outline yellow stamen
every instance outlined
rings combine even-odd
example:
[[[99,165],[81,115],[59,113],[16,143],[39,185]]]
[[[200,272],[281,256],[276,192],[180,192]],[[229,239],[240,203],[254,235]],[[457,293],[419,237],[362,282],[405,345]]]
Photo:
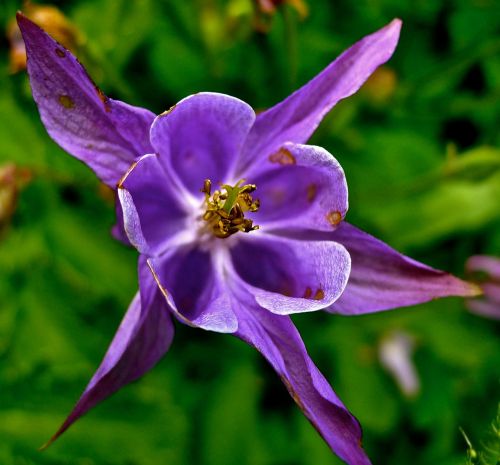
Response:
[[[260,203],[258,199],[254,200],[250,194],[256,190],[256,186],[252,184],[242,185],[245,180],[240,180],[233,186],[225,184],[221,186],[221,190],[216,190],[212,195],[211,190],[211,181],[207,178],[201,190],[205,195],[206,210],[202,217],[203,220],[207,222],[207,228],[217,237],[222,238],[226,238],[238,232],[249,232],[258,229],[259,225],[253,225],[253,221],[245,217],[246,212],[255,212],[259,209]]]

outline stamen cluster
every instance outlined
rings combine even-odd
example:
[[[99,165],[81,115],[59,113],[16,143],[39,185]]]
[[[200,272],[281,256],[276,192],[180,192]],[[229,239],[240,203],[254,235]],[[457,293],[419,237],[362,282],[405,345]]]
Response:
[[[254,212],[258,211],[260,204],[259,200],[252,198],[251,193],[256,190],[256,186],[252,184],[241,185],[245,180],[240,180],[233,186],[225,184],[221,186],[221,190],[216,190],[212,195],[211,190],[211,181],[207,178],[201,190],[205,195],[206,210],[202,217],[203,220],[207,222],[207,228],[217,237],[222,238],[226,238],[240,231],[247,233],[251,231],[259,229],[259,225],[253,225],[253,220],[244,217],[246,212]]]

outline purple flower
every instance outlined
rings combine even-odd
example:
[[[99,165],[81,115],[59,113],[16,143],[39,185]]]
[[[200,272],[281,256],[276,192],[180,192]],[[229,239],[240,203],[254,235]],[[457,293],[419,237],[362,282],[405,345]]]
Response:
[[[483,275],[478,277],[477,280],[484,294],[483,298],[470,299],[466,301],[467,308],[473,313],[494,319],[500,319],[500,259],[495,257],[478,255],[469,258],[466,263],[466,271],[470,274]]]
[[[278,373],[295,401],[335,453],[350,465],[365,465],[370,463],[361,446],[361,428],[310,359],[289,314],[324,309],[329,312],[353,315],[406,306],[449,295],[473,295],[476,289],[446,273],[428,267],[402,255],[375,238],[344,222],[348,206],[347,186],[342,168],[324,148],[304,145],[327,112],[340,100],[356,92],[373,71],[392,56],[398,39],[401,23],[398,19],[354,45],[305,86],[274,107],[257,116],[249,105],[231,96],[209,93],[191,95],[157,118],[149,111],[108,98],[94,85],[77,59],[21,14],[17,17],[26,44],[32,91],[49,134],[64,149],[87,164],[110,187],[118,186],[119,198],[117,236],[129,241],[139,250],[139,289],[102,363],[77,404],[53,439],[66,430],[74,421],[107,396],[149,370],[169,348],[173,334],[172,316],[191,326],[234,335],[258,349]]]

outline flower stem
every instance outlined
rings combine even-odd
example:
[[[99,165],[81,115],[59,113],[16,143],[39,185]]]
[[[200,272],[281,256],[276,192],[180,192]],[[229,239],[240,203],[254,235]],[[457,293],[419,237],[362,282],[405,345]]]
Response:
[[[486,439],[482,441],[480,451],[476,450],[463,430],[461,430],[467,444],[467,459],[464,465],[498,465],[500,462],[500,403],[499,403],[496,417],[491,424],[491,428],[488,433]]]
[[[479,454],[479,461],[480,465],[498,465],[500,462],[500,402],[497,411],[497,415],[495,419],[491,424],[491,428],[486,439],[482,444],[482,449]]]

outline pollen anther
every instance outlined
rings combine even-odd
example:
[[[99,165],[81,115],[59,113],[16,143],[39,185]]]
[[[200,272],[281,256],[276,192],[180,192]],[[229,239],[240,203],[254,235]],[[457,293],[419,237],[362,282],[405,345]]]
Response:
[[[253,199],[251,193],[256,190],[256,186],[253,184],[242,185],[245,180],[241,180],[233,186],[225,184],[221,186],[221,189],[216,191],[212,194],[211,190],[212,184],[210,180],[206,179],[201,190],[205,195],[206,212],[201,217],[207,224],[207,228],[217,237],[222,238],[226,238],[238,232],[248,232],[259,229],[259,225],[253,225],[253,220],[244,217],[246,212],[255,212],[259,209],[260,203],[258,199]]]

